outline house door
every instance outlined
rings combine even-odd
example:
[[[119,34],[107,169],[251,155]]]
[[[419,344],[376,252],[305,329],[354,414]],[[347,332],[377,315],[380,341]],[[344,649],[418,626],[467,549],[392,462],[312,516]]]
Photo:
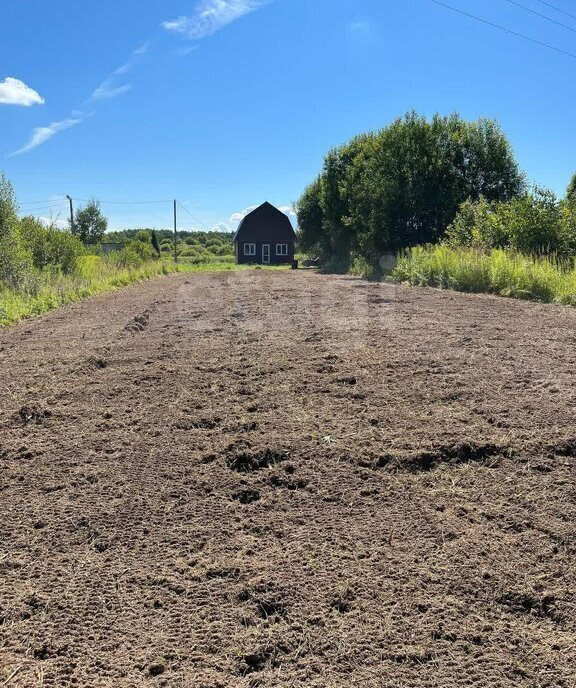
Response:
[[[262,262],[266,264],[270,264],[270,244],[263,244],[262,247]]]

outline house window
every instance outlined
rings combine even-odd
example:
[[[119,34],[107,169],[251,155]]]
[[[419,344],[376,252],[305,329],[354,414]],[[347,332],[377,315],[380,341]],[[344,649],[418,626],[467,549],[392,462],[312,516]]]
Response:
[[[288,254],[288,244],[284,243],[280,243],[276,244],[276,255],[279,256],[287,256]]]
[[[254,243],[244,243],[244,255],[247,256],[255,256],[256,254],[256,244]]]

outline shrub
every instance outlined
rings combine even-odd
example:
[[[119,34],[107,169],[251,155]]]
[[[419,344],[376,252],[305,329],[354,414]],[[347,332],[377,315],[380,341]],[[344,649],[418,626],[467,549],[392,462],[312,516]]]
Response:
[[[121,251],[114,255],[114,259],[119,267],[137,267],[150,260],[157,259],[157,254],[150,243],[144,243],[138,240],[128,241]]]
[[[146,244],[147,243],[151,243],[151,232],[148,230],[144,229],[138,231],[135,236],[135,240],[139,241]]]
[[[31,268],[31,259],[23,247],[20,236],[15,193],[9,180],[0,171],[0,286],[3,284],[11,288],[17,288],[23,285]]]
[[[559,204],[554,194],[550,191],[537,187],[532,194],[528,194],[514,199],[507,203],[497,205],[497,211],[502,219],[502,223],[509,238],[509,246],[523,253],[564,253],[564,247],[561,233]]]
[[[232,245],[218,244],[220,245],[213,245],[208,248],[210,252],[214,255],[219,256],[233,255],[234,250]]]
[[[20,221],[19,228],[22,245],[32,258],[33,265],[36,269],[41,270],[49,267],[54,268],[68,274],[72,273],[76,270],[78,258],[83,254],[84,250],[83,246],[79,239],[68,232],[61,231],[52,226],[45,227],[36,219],[32,217],[26,217]]]
[[[466,246],[480,249],[503,248],[511,248],[526,254],[553,254],[566,257],[574,255],[576,248],[576,208],[564,201],[560,202],[551,191],[537,187],[532,192],[515,198],[507,202],[491,203],[482,198],[475,202],[468,200],[462,204],[455,219],[449,227],[446,234],[448,243],[453,246]]]
[[[191,256],[198,256],[199,254],[196,248],[197,247],[193,247],[187,246],[187,247],[181,250],[179,255],[186,257]]]
[[[482,196],[478,201],[474,202],[469,199],[462,204],[454,221],[447,229],[447,240],[451,245],[472,246],[479,248],[488,248],[507,247],[509,238],[502,223],[502,219],[494,209],[494,205],[490,203]]]

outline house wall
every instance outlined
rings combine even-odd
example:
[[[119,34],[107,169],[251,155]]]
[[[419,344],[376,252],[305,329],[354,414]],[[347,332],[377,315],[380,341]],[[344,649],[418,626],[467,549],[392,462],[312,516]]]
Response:
[[[295,249],[295,241],[283,241],[271,240],[269,241],[250,241],[248,242],[240,241],[236,243],[236,262],[239,264],[263,264],[262,259],[262,248],[263,244],[270,244],[270,265],[291,264],[294,259]],[[256,256],[244,256],[244,243],[252,243],[256,245]],[[288,244],[288,256],[276,256],[276,244],[278,243]]]

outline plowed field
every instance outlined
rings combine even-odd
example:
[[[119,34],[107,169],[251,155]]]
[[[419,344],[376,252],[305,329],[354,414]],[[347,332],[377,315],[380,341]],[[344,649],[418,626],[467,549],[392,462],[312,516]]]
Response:
[[[76,304],[0,332],[0,687],[319,687],[422,688],[462,686],[576,687],[576,310],[504,299],[379,284],[300,271],[258,271],[170,276]]]

